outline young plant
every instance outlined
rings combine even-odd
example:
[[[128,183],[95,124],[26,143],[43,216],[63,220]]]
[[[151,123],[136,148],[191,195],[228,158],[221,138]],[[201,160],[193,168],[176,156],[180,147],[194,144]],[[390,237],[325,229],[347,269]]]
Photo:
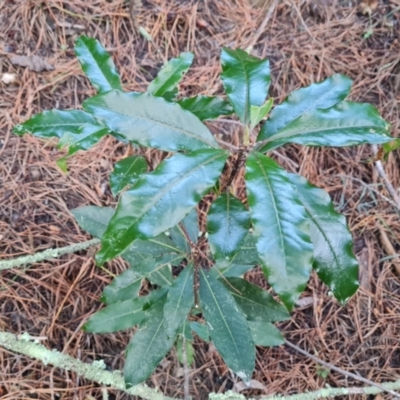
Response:
[[[88,206],[74,210],[73,214],[81,227],[102,241],[96,259],[98,266],[121,255],[131,266],[105,288],[101,300],[107,305],[91,317],[83,329],[89,332],[104,333],[138,327],[127,346],[124,374],[127,387],[145,381],[175,343],[181,355],[185,345],[189,363],[193,360],[192,331],[204,340],[211,340],[229,368],[244,380],[250,380],[255,364],[255,346],[277,346],[285,341],[273,322],[286,320],[296,301],[306,286],[313,269],[343,305],[357,290],[358,265],[352,250],[352,239],[344,217],[337,213],[328,194],[297,174],[289,173],[267,154],[272,150],[291,143],[309,146],[348,146],[366,143],[381,144],[390,142],[389,126],[372,105],[345,101],[351,86],[351,80],[339,74],[291,93],[284,102],[272,109],[273,99],[267,98],[270,81],[269,60],[261,60],[241,50],[223,49],[221,54],[222,82],[227,98],[202,96],[177,99],[179,82],[192,63],[193,55],[186,52],[166,63],[145,93],[123,92],[120,78],[110,57],[96,40],[82,36],[77,40],[75,51],[84,71],[99,93],[83,102],[83,110],[44,111],[14,129],[17,134],[31,133],[42,138],[58,137],[60,146],[68,146],[68,155],[89,148],[108,134],[136,148],[151,148],[170,153],[152,172],[140,151],[116,163],[110,178],[111,193],[119,197],[117,208]],[[201,121],[235,113],[243,125],[242,142],[238,147],[217,140]],[[242,275],[257,265],[261,266],[267,280],[282,303],[278,302],[268,291],[246,280]],[[234,184],[244,168],[245,195],[239,197]],[[146,296],[140,293],[143,280],[150,281],[152,290]],[[199,221],[200,210],[207,213],[207,222]],[[206,199],[213,201],[209,208]]]

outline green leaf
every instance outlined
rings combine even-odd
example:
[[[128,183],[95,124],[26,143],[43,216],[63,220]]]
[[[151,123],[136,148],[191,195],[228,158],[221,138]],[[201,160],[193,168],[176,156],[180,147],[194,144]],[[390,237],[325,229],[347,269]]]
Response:
[[[390,135],[390,125],[381,117],[376,109],[371,104],[365,104],[349,102],[342,102],[328,109],[318,109],[305,113],[300,117],[284,127],[276,134],[268,138],[268,142],[263,146],[262,151],[267,151],[288,143],[294,143],[311,146],[333,146],[338,147],[343,146],[358,145],[366,143],[375,144],[380,144],[394,140]]]
[[[239,49],[235,50],[224,48],[221,54],[222,71],[221,76],[225,91],[237,115],[244,125],[249,125],[250,121],[250,112],[251,106],[261,106],[264,102],[268,92],[270,81],[270,69],[268,60],[261,60],[248,54],[244,51]]]
[[[211,341],[210,340],[210,337],[209,330],[206,324],[200,323],[196,321],[191,321],[190,324],[191,329],[203,340],[207,342]]]
[[[398,139],[391,140],[393,141],[386,143],[385,142],[382,146],[384,153],[384,159],[386,162],[389,154],[389,153],[400,148],[400,139],[396,138]]]
[[[146,239],[154,237],[176,225],[193,209],[200,200],[215,183],[221,172],[227,157],[227,152],[209,149],[183,154],[178,153],[165,160],[151,173],[142,175],[137,181],[134,188],[122,194],[116,212],[112,218],[102,238],[102,248],[97,255],[97,262],[101,264],[115,257],[122,252],[136,239]]]
[[[147,171],[147,163],[144,157],[135,155],[124,158],[115,164],[114,169],[110,176],[110,187],[113,194],[115,196],[122,191],[125,187],[133,185],[136,181],[139,176]]]
[[[239,277],[243,275],[248,271],[253,268],[254,268],[255,265],[246,265],[236,264],[232,262],[234,261],[227,262],[223,260],[219,260],[215,263],[214,267],[219,270],[222,276],[227,277]]]
[[[193,341],[194,339],[191,330],[190,325],[188,319],[185,319],[185,320],[179,329],[178,332],[179,335],[190,341]]]
[[[89,79],[91,83],[98,92],[106,92],[115,89],[122,90],[121,81],[114,64],[110,56],[96,39],[90,38],[85,36],[81,36],[76,40],[75,47],[75,53],[79,60],[83,71]]]
[[[190,246],[187,240],[184,229],[193,243],[197,243],[199,233],[197,209],[192,209],[190,213],[177,225],[168,231],[169,235],[175,244],[179,249],[185,253],[190,253]]]
[[[57,166],[58,166],[63,173],[67,173],[68,172],[68,168],[67,159],[66,157],[62,157],[56,161]]]
[[[167,335],[172,336],[176,334],[179,328],[186,319],[190,311],[194,304],[193,279],[193,264],[191,263],[183,269],[183,270],[175,280],[168,293],[166,302],[164,307],[165,327]]]
[[[285,340],[283,336],[279,330],[271,323],[259,321],[249,321],[248,324],[250,328],[251,332],[255,345],[268,347],[277,346],[284,344]]]
[[[250,125],[251,129],[252,129],[261,122],[261,121],[270,111],[273,105],[274,100],[273,98],[269,98],[262,106],[254,106],[252,105],[250,109]]]
[[[140,327],[131,339],[128,345],[126,355],[126,360],[124,370],[124,376],[126,387],[129,388],[146,380],[165,356],[174,344],[176,337],[168,337],[165,331],[164,324],[164,318],[163,309],[166,297],[164,296],[145,313],[145,320],[143,320]]]
[[[201,120],[207,120],[214,119],[220,116],[233,114],[234,110],[229,102],[219,97],[212,97],[200,95],[194,97],[188,98],[184,98],[176,102],[184,109],[194,114]]]
[[[233,257],[232,263],[240,265],[247,265],[254,266],[260,264],[260,260],[256,246],[256,239],[252,233],[248,233],[242,244],[238,253]]]
[[[166,253],[179,253],[185,256],[180,249],[175,246],[171,239],[164,234],[162,234],[154,238],[147,240],[135,240],[123,254],[123,257],[129,261],[131,265],[134,265],[133,260],[141,261],[149,256],[159,256]],[[80,227],[88,232],[93,236],[98,238],[102,237],[116,209],[109,207],[85,206],[71,211]]]
[[[308,216],[300,201],[295,187],[291,182],[287,173],[273,160],[259,153],[251,153],[247,160],[245,177],[249,204],[256,246],[263,265],[263,270],[269,282],[290,312],[298,297],[305,288],[310,275],[313,256],[313,250],[310,237]]]
[[[325,191],[310,184],[307,180],[300,176],[295,174],[289,174],[291,182],[296,186],[300,199],[306,210],[311,224],[311,237],[314,247],[314,262],[313,266],[316,270],[319,277],[331,290],[335,296],[340,302],[345,303],[356,291],[358,287],[358,263],[353,251],[353,245],[351,233],[348,229],[345,217],[336,212],[330,197]]]
[[[279,134],[282,129],[299,118],[305,113],[309,113],[317,109],[327,109],[342,101],[350,92],[352,81],[344,75],[336,74],[321,82],[312,84],[310,86],[293,91],[285,100],[283,103],[275,107],[271,113],[269,118],[262,128],[257,139],[258,143],[266,139]],[[260,152],[266,151],[263,146]]]
[[[234,254],[238,252],[250,228],[250,216],[248,211],[241,201],[228,193],[223,193],[212,204],[207,217],[207,223],[208,239],[211,251],[216,259],[231,259]]]
[[[290,318],[290,316],[284,306],[274,300],[272,296],[265,290],[260,287],[249,282],[244,279],[231,277],[222,279],[221,280],[234,298],[237,304],[246,316],[247,320],[270,322],[284,321]]]
[[[55,110],[48,110],[34,116],[22,124],[18,125],[14,128],[14,133],[21,135],[30,132],[35,136],[43,138],[47,138],[56,137],[60,138],[67,133],[77,133],[80,127],[86,124],[98,126],[96,120],[89,114],[83,111],[77,110],[62,111],[54,109]]]
[[[182,256],[178,256],[175,254],[167,254],[157,258],[156,260],[148,259],[140,263],[135,266],[135,270],[140,274],[148,279],[152,284],[157,285],[161,287],[170,286],[174,283],[173,278],[171,270],[171,264],[174,262],[179,260],[179,263],[182,259]]]
[[[75,153],[80,150],[87,150],[92,147],[99,142],[101,138],[102,138],[109,133],[108,129],[101,125],[95,124],[84,124],[77,129],[76,132],[67,132],[59,139],[58,147],[68,146],[68,154],[69,156]]]
[[[164,287],[168,287],[173,283],[169,265],[176,260],[182,260],[181,256],[164,255],[159,257],[153,258],[151,257],[144,259],[135,260],[135,264],[116,277],[104,290],[100,301],[110,304],[138,297],[143,279],[147,279],[158,286]]]
[[[205,271],[201,268],[200,273],[200,288],[199,292],[201,305],[208,325],[211,338],[216,348],[221,355],[228,367],[234,371],[240,378],[246,381],[250,380],[255,364],[255,349],[251,334],[244,315],[237,305],[234,299],[224,285],[213,276],[212,271]]]
[[[83,327],[84,331],[95,333],[109,333],[127,329],[139,324],[143,319],[145,315],[143,309],[144,305],[151,302],[155,302],[166,292],[163,290],[155,290],[148,295],[119,302],[109,305],[91,316],[87,323]]]
[[[182,337],[178,337],[176,345],[177,352],[177,356],[180,363],[183,365],[185,364],[184,359],[183,350],[185,346],[186,347],[186,361],[188,366],[192,365],[194,361],[194,349],[192,344],[191,341],[186,340],[184,342]]]
[[[193,53],[188,52],[184,53],[181,53],[179,57],[169,60],[167,64],[163,66],[161,70],[158,72],[157,76],[149,85],[147,91],[155,96],[163,96],[167,93],[175,90],[183,75],[184,75],[191,65],[193,60]]]
[[[216,141],[206,126],[193,114],[183,109],[177,104],[171,103],[160,97],[156,97],[146,93],[141,94],[112,91],[105,94],[101,94],[87,99],[83,104],[84,109],[93,114],[99,121],[125,140],[131,141],[145,147],[150,147],[172,152],[203,149],[208,148],[218,148]]]

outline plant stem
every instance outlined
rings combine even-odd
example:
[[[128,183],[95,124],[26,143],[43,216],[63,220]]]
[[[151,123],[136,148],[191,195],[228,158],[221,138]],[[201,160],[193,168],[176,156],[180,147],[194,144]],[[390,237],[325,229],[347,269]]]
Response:
[[[62,248],[52,249],[44,250],[46,251],[36,253],[32,255],[24,256],[9,260],[0,261],[0,271],[17,267],[22,265],[34,263],[49,259],[58,257],[65,254],[68,254],[87,249],[89,247],[100,243],[100,239],[92,239],[85,242],[73,244]]]

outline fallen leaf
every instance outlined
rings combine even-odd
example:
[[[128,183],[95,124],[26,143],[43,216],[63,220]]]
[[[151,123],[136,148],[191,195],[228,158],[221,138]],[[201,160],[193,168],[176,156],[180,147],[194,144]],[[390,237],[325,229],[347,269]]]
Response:
[[[37,72],[40,72],[44,70],[53,70],[54,68],[53,66],[44,59],[42,57],[34,55],[29,56],[21,55],[17,55],[12,57],[11,58],[11,63],[15,65],[20,65],[18,66],[26,67],[30,70]]]
[[[375,11],[378,6],[379,2],[378,0],[368,0],[361,2],[360,5],[359,4],[360,10],[363,15],[367,15],[371,16],[374,10]]]

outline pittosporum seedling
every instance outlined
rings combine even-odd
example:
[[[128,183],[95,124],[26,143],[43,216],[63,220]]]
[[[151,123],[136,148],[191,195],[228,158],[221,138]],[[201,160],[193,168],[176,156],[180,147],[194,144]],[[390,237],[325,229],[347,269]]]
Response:
[[[29,132],[42,138],[59,137],[59,146],[68,146],[68,157],[79,150],[87,150],[107,134],[134,146],[157,149],[170,153],[152,172],[140,152],[119,161],[110,176],[111,192],[120,199],[116,208],[88,206],[72,211],[79,225],[95,237],[101,238],[101,248],[95,260],[100,265],[120,255],[131,265],[105,288],[101,299],[107,305],[91,317],[83,329],[89,332],[103,333],[138,327],[126,349],[125,380],[128,387],[146,380],[173,345],[177,344],[179,356],[185,343],[188,361],[192,362],[193,331],[203,340],[211,340],[229,368],[244,380],[250,380],[255,364],[255,346],[277,346],[285,341],[274,323],[288,319],[295,302],[306,286],[313,268],[339,301],[344,304],[357,290],[358,265],[352,250],[352,239],[344,217],[337,213],[328,194],[297,174],[289,173],[268,155],[271,150],[293,143],[309,146],[348,146],[366,143],[383,144],[390,142],[389,126],[371,105],[345,101],[351,86],[351,80],[339,74],[291,93],[284,102],[272,109],[273,99],[267,98],[270,81],[269,60],[261,60],[241,50],[222,49],[222,82],[227,98],[202,96],[178,99],[178,83],[193,61],[192,53],[183,53],[163,67],[144,93],[124,92],[120,78],[110,57],[96,40],[81,36],[76,43],[75,51],[84,71],[99,94],[83,102],[83,110],[44,111],[15,128],[17,135]],[[202,121],[235,113],[243,125],[242,142],[238,147],[217,140]],[[261,266],[267,280],[282,303],[278,302],[269,292],[242,277],[257,265]],[[238,197],[234,183],[244,170],[245,195]],[[152,290],[146,295],[139,294],[143,280],[150,281]],[[199,221],[199,211],[208,215]],[[261,124],[258,135],[253,131]]]

